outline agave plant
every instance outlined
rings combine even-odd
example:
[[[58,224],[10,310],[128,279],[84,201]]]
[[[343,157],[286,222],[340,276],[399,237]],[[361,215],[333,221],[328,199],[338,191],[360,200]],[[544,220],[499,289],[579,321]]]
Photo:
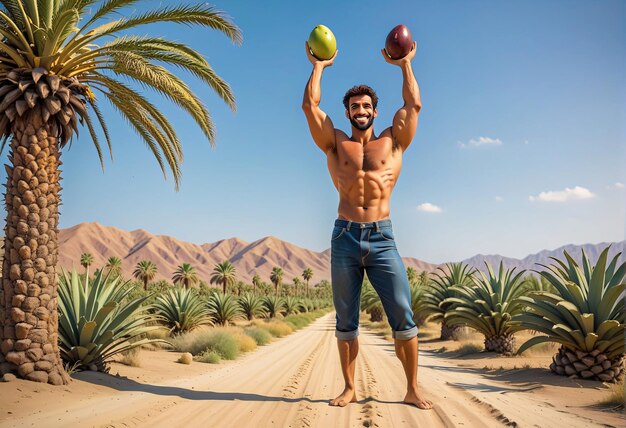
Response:
[[[473,285],[453,285],[451,289],[457,296],[448,298],[442,303],[453,305],[445,314],[444,319],[448,325],[466,325],[482,333],[485,337],[484,343],[486,351],[493,351],[500,354],[512,355],[516,341],[513,333],[519,329],[516,323],[511,322],[512,317],[522,311],[523,307],[520,302],[519,298],[526,290],[526,285],[522,278],[524,270],[514,275],[515,268],[506,271],[501,260],[498,275],[495,275],[490,264],[485,262],[488,272],[488,277],[483,272],[479,272],[480,276],[472,276]]]
[[[424,325],[428,317],[428,313],[424,297],[426,292],[426,287],[425,287],[418,283],[410,283],[410,287],[411,305],[413,313],[413,319],[417,327]]]
[[[94,365],[101,371],[107,371],[108,363],[114,355],[148,343],[157,342],[161,340],[140,338],[144,334],[160,328],[154,324],[156,317],[148,313],[149,307],[142,304],[148,297],[138,298],[122,304],[126,295],[131,292],[131,288],[119,283],[120,277],[108,273],[104,278],[101,272],[92,279],[86,274],[83,283],[75,269],[69,274],[62,270],[59,283],[59,340],[61,355],[65,363],[84,369]]]
[[[256,317],[261,317],[265,315],[265,311],[262,300],[261,298],[257,296],[252,294],[246,293],[238,299],[238,303],[240,307],[241,311],[249,321],[253,320]]]
[[[266,296],[262,299],[263,305],[265,309],[267,314],[270,318],[274,318],[280,313],[284,312],[284,301],[282,298],[275,296]]]
[[[370,280],[365,280],[363,283],[361,295],[361,309],[368,313],[372,322],[379,322],[383,320],[384,314],[384,309],[381,301],[379,296],[369,281]]]
[[[426,292],[424,293],[423,302],[423,312],[429,316],[431,321],[441,321],[441,327],[440,339],[445,340],[454,339],[463,325],[458,325],[451,326],[446,320],[445,315],[446,311],[450,309],[451,303],[448,299],[455,296],[451,286],[468,286],[472,284],[472,278],[477,271],[467,264],[461,263],[450,263],[445,265],[445,269],[441,267],[437,268],[442,272],[435,272]]]
[[[229,294],[215,293],[210,296],[206,304],[213,323],[219,325],[223,326],[243,317],[240,307],[237,302],[236,298]]]
[[[544,335],[533,337],[521,346],[518,353],[542,342],[555,342],[562,344],[549,368],[557,374],[611,382],[616,382],[624,377],[626,317],[625,312],[626,282],[626,261],[618,266],[619,252],[607,266],[609,246],[601,253],[595,266],[591,266],[586,254],[582,250],[582,269],[568,253],[564,251],[566,262],[552,257],[556,263],[550,266],[540,265],[546,269],[539,272],[558,292],[533,292],[527,297],[519,298],[526,306],[525,313],[515,316],[514,320],[520,323],[522,327],[538,331]]]
[[[158,317],[159,322],[164,325],[169,329],[171,334],[179,334],[190,331],[203,325],[208,325],[212,324],[210,314],[195,289],[191,289],[180,287],[174,287],[157,297],[153,305],[155,313]]]
[[[300,312],[299,311],[299,309],[302,303],[301,302],[297,297],[287,296],[289,297],[284,298],[284,305],[283,303],[284,311],[284,315],[286,316]]]

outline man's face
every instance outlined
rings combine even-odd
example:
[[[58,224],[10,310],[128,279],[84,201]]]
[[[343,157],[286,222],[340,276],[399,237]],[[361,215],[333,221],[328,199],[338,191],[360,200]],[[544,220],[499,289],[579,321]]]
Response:
[[[362,131],[366,130],[372,126],[374,119],[377,115],[377,110],[373,108],[371,97],[368,95],[361,95],[350,97],[348,106],[349,108],[346,112],[346,116],[354,127]]]

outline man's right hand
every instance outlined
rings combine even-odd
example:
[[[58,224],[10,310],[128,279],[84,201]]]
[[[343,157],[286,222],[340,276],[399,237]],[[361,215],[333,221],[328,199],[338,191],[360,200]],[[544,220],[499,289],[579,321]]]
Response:
[[[305,42],[305,47],[307,55],[309,60],[314,66],[318,64],[325,68],[332,65],[337,55],[338,51],[339,50],[336,50],[333,56],[328,60],[320,60],[313,55],[309,45],[307,40],[307,42]]]

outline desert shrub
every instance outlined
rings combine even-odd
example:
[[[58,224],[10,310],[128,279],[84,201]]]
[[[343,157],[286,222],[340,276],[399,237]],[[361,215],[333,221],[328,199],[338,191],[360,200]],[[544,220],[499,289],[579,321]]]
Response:
[[[245,333],[246,334],[255,340],[256,344],[260,346],[267,344],[271,341],[272,335],[266,330],[256,326],[252,326],[244,329]]]
[[[202,353],[194,358],[196,361],[205,363],[216,364],[220,362],[221,358],[219,353],[213,350],[207,350]]]

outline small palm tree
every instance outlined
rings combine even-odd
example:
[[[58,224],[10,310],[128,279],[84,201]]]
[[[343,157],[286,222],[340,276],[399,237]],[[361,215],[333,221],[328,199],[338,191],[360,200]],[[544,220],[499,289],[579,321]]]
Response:
[[[237,300],[231,295],[215,293],[208,298],[207,305],[208,311],[214,324],[225,326],[234,321],[243,317],[243,314]]]
[[[118,276],[120,276],[122,271],[122,261],[119,257],[115,256],[113,256],[108,259],[106,264],[105,266],[108,271],[113,277]]]
[[[156,275],[157,271],[157,266],[151,261],[145,260],[141,260],[137,265],[133,274],[135,278],[142,281],[144,285],[144,290],[148,291],[147,290],[148,282],[154,279]]]
[[[417,279],[417,272],[413,267],[409,267],[407,268],[406,269],[407,276],[408,278],[409,284],[414,284]]]
[[[450,263],[445,265],[445,269],[441,267],[436,268],[441,272],[435,272],[428,288],[424,295],[424,301],[425,315],[432,315],[431,321],[441,321],[441,328],[440,339],[445,340],[454,339],[463,326],[459,325],[452,326],[448,324],[445,318],[446,312],[451,309],[451,304],[446,299],[456,296],[452,288],[454,285],[469,285],[473,284],[472,279],[476,271],[467,264],[461,263]]]
[[[460,325],[466,325],[476,330],[484,335],[484,343],[486,351],[493,351],[499,354],[511,355],[514,351],[515,343],[514,333],[520,329],[518,324],[511,321],[512,317],[523,312],[524,308],[519,298],[526,293],[527,287],[522,278],[524,270],[514,275],[515,268],[506,271],[501,260],[497,276],[489,263],[485,262],[489,275],[479,272],[480,276],[472,276],[473,285],[455,285],[451,287],[456,296],[448,298],[442,303],[453,306],[444,314],[446,323],[451,326]]]
[[[379,296],[368,279],[363,282],[360,300],[361,309],[367,312],[370,316],[370,320],[373,322],[379,322],[383,320],[385,314],[383,306]]]
[[[173,284],[183,284],[184,288],[188,288],[193,286],[197,284],[199,280],[197,273],[194,267],[187,263],[184,263],[178,267],[177,271],[173,274],[172,279]]]
[[[275,294],[278,298],[278,293],[282,279],[284,273],[283,270],[279,267],[274,267],[270,275],[270,279],[273,284],[274,284],[275,290]]]
[[[265,315],[265,311],[262,300],[260,297],[246,293],[238,299],[238,303],[242,312],[246,317],[250,321],[257,317]]]
[[[93,257],[90,253],[86,252],[81,254],[80,260],[80,264],[82,265],[86,272],[91,264],[93,263]]]
[[[559,375],[572,376],[609,382],[618,382],[623,379],[626,368],[626,304],[626,262],[618,263],[621,253],[616,254],[609,263],[608,255],[610,247],[606,247],[601,253],[594,267],[582,250],[582,267],[564,250],[565,261],[555,258],[551,266],[539,265],[544,268],[540,273],[550,284],[554,291],[533,291],[519,298],[525,306],[524,312],[514,317],[514,322],[520,323],[523,328],[535,330],[543,334],[531,338],[520,347],[519,352],[544,342],[555,342],[561,345],[550,366],[551,370]]]
[[[225,261],[216,265],[215,265],[210,281],[211,284],[221,284],[223,288],[223,294],[226,294],[227,287],[235,285],[236,281],[236,269],[229,261]]]
[[[307,267],[302,273],[303,278],[306,282],[306,296],[308,299],[309,295],[309,281],[312,279],[313,275],[313,271],[311,268]]]
[[[256,273],[252,279],[253,287],[253,294],[256,294],[256,290],[260,287],[262,281],[260,276],[257,274]]]
[[[172,22],[217,29],[239,44],[242,40],[240,30],[220,12],[202,2],[198,5],[152,6],[150,11],[129,15],[123,14],[136,0],[2,0],[0,7],[0,153],[10,139],[9,163],[7,167],[5,246],[3,287],[6,296],[16,295],[14,290],[36,286],[42,289],[50,288],[46,295],[57,296],[57,259],[61,169],[60,153],[82,124],[93,140],[101,164],[104,168],[98,124],[111,153],[110,137],[100,101],[106,99],[124,118],[154,155],[164,175],[168,165],[178,190],[181,175],[182,147],[170,121],[137,87],[152,89],[171,100],[192,116],[212,145],[216,136],[214,126],[206,106],[184,81],[167,68],[177,67],[190,72],[212,88],[234,110],[235,102],[229,86],[214,71],[201,54],[185,45],[159,37],[135,36],[128,33],[145,24]],[[1,347],[4,358],[13,361],[11,370],[28,379],[56,384],[65,383],[57,342],[58,328],[56,299],[42,300],[39,306],[51,315],[38,322],[42,327],[30,329],[20,351],[8,346]],[[15,340],[17,324],[11,317],[11,307],[6,307],[1,322],[0,342]],[[28,369],[39,360],[39,349],[54,348],[50,368],[33,370]],[[34,229],[39,232],[38,242],[46,242],[35,251],[27,246]],[[28,311],[37,313],[37,307]],[[48,332],[43,339],[41,331]]]

